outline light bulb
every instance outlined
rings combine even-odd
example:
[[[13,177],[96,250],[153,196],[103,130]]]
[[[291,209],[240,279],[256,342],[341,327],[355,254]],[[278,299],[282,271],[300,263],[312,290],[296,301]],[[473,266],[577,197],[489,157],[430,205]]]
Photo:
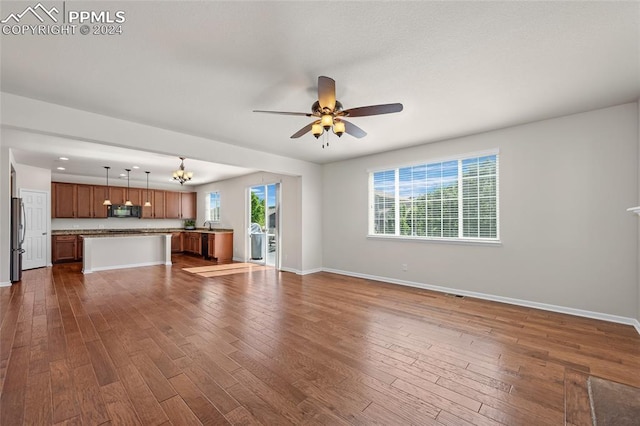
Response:
[[[318,123],[314,123],[312,126],[312,133],[317,139],[323,132],[323,127]]]
[[[322,115],[321,119],[321,123],[325,130],[329,130],[329,129],[333,124],[333,119],[332,115],[328,114],[324,114],[326,115]]]

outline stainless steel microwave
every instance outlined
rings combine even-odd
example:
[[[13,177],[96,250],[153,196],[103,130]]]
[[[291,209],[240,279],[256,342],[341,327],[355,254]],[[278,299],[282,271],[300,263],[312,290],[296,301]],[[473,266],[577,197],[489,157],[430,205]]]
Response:
[[[142,215],[142,206],[114,205],[110,205],[112,206],[108,206],[107,213],[107,217],[128,218],[140,218]]]

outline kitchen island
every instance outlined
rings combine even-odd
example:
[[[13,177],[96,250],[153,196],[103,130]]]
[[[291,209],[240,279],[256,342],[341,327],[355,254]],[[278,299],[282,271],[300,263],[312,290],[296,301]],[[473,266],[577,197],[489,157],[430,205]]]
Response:
[[[87,274],[98,271],[128,268],[155,265],[171,265],[171,233],[124,233],[114,234],[107,233],[101,234],[83,235],[83,264],[82,273]]]

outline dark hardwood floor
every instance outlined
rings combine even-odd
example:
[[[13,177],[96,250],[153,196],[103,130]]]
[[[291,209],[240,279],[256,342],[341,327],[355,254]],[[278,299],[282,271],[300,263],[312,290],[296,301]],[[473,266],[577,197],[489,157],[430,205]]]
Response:
[[[181,269],[208,264],[196,258],[174,255],[174,265],[82,274],[78,263],[25,272],[22,283],[0,290],[1,327],[0,332],[0,425],[94,424],[157,425],[225,424],[426,425],[562,425],[565,421],[565,406],[580,406],[579,402],[565,398],[565,378],[575,385],[587,373],[640,388],[640,335],[629,326],[467,298],[458,298],[432,292],[325,273],[302,276],[269,270],[204,279]]]

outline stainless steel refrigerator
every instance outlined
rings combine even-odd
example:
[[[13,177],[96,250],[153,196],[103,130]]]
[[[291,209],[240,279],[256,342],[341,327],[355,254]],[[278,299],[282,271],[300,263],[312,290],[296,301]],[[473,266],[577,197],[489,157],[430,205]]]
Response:
[[[11,282],[21,281],[22,272],[22,256],[25,251],[22,247],[24,241],[26,228],[26,218],[24,209],[24,205],[21,198],[12,197],[11,202],[11,254],[10,277]]]

